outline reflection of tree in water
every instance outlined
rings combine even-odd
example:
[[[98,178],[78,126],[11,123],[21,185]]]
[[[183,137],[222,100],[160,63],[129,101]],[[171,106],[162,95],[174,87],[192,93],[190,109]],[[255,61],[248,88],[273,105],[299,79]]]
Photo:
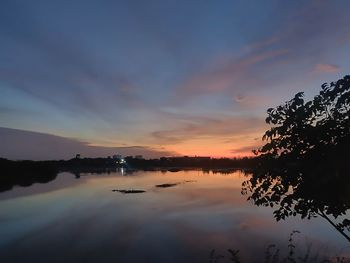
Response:
[[[53,180],[57,177],[57,171],[56,167],[47,162],[20,161],[11,161],[1,158],[0,159],[0,165],[1,169],[0,176],[0,192],[11,190],[15,186],[19,186],[26,187],[30,186],[35,183],[45,183],[49,182]]]
[[[350,242],[350,220],[346,218],[346,212],[350,207],[350,160],[348,152],[350,148],[350,76],[345,76],[344,78],[329,84],[323,84],[320,92],[312,101],[304,102],[303,93],[296,94],[294,98],[282,105],[275,108],[268,109],[266,122],[272,126],[265,134],[263,138],[267,143],[255,152],[258,156],[259,162],[250,179],[243,184],[242,193],[249,194],[249,198],[257,205],[264,205],[278,208],[274,212],[274,216],[278,220],[291,216],[301,215],[302,218],[309,218],[320,216],[324,218]]]

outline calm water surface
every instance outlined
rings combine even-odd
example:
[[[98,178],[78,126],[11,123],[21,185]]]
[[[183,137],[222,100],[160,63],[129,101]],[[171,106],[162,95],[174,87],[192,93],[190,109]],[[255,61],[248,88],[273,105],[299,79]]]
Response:
[[[287,247],[289,233],[294,230],[302,231],[295,240],[300,251],[305,251],[309,243],[319,254],[340,255],[349,255],[349,244],[322,219],[304,220],[294,218],[278,223],[273,219],[272,210],[268,208],[255,206],[246,200],[246,196],[241,195],[241,183],[248,178],[242,173],[237,171],[229,174],[209,173],[194,170],[177,172],[139,171],[127,175],[124,170],[116,173],[94,175],[88,174],[76,178],[72,173],[62,173],[55,180],[45,184],[35,184],[27,188],[16,187],[12,190],[0,193],[0,262],[209,262],[209,254],[212,249],[224,254],[227,249],[239,249],[241,257],[247,262],[261,262],[268,244],[277,244],[282,250]],[[126,194],[111,191],[115,189],[144,189],[146,193]],[[160,188],[155,185],[166,183],[180,183],[174,187]]]

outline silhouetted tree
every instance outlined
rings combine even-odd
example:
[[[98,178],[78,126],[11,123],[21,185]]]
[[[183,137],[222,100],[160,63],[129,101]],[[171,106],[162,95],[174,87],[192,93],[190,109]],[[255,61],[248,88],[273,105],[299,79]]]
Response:
[[[255,152],[258,154],[267,154],[275,157],[286,156],[301,159],[312,152],[327,153],[323,150],[331,149],[338,147],[343,150],[341,146],[344,142],[349,143],[350,128],[350,76],[345,76],[344,78],[334,82],[323,84],[320,93],[311,100],[307,102],[303,101],[304,93],[302,92],[297,93],[293,99],[275,108],[271,108],[267,110],[268,116],[265,121],[272,126],[264,135],[263,139],[269,142]]]
[[[297,93],[293,99],[275,108],[268,108],[266,122],[273,126],[264,134],[263,139],[268,142],[254,153],[258,155],[259,162],[250,179],[243,184],[242,193],[246,194],[250,193],[249,199],[253,200],[255,204],[275,207],[274,216],[278,220],[299,214],[303,218],[309,218],[317,216],[322,216],[349,241],[350,222],[345,216],[350,204],[349,152],[350,142],[350,76],[346,76],[335,82],[323,84],[320,93],[310,101],[304,102],[304,92]]]

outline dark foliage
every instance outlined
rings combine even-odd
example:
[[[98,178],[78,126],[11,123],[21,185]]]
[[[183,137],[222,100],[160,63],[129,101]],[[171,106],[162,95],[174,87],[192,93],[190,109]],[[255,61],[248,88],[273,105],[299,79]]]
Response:
[[[323,84],[319,94],[305,103],[303,93],[297,93],[294,98],[280,106],[268,109],[266,122],[272,126],[262,137],[268,142],[255,152],[258,156],[258,163],[250,180],[243,183],[242,194],[250,194],[249,199],[253,200],[256,205],[261,205],[275,207],[274,216],[278,220],[291,216],[301,215],[302,218],[311,218],[317,216],[322,216],[350,242],[349,232],[350,222],[345,216],[347,211],[350,207],[350,168],[349,164],[350,134],[350,75],[329,84]]]

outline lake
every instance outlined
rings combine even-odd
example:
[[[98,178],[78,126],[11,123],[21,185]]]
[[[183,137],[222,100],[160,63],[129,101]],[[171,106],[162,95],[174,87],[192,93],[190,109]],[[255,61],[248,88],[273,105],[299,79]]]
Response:
[[[302,220],[298,217],[278,222],[273,217],[273,208],[257,207],[247,200],[247,196],[241,196],[241,183],[248,178],[243,172],[218,173],[193,170],[172,172],[168,171],[136,171],[129,173],[122,169],[117,172],[98,174],[83,174],[76,176],[70,173],[61,173],[53,181],[43,184],[36,183],[28,187],[15,187],[11,190],[0,193],[0,258],[3,262],[210,262],[209,256],[214,248],[217,254],[228,256],[227,249],[240,250],[239,255],[243,262],[264,262],[266,248],[271,244],[275,244],[283,253],[287,251],[289,234],[294,230],[301,231],[293,237],[297,250],[302,254],[311,246],[313,255],[323,256],[350,255],[350,244],[323,219]],[[123,193],[115,190],[132,190],[145,190],[144,193]]]

